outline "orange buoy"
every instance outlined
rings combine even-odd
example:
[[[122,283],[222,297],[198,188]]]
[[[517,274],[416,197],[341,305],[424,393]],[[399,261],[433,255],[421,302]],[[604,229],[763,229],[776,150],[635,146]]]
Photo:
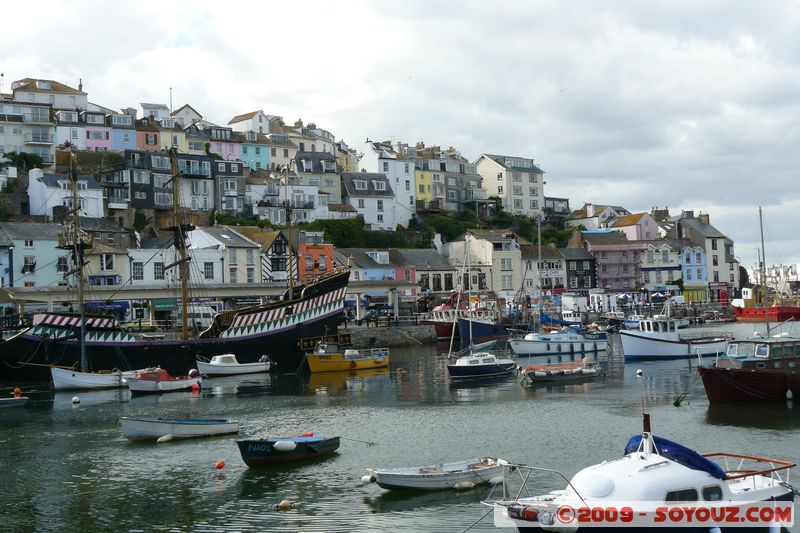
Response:
[[[200,389],[200,385],[197,383],[193,383],[191,387],[191,390],[194,392],[198,392]]]
[[[222,460],[220,460],[215,463],[215,468],[219,470],[223,469],[225,466],[225,462]]]
[[[21,389],[19,387],[15,387],[13,391],[13,395],[16,397],[20,397],[22,393]]]

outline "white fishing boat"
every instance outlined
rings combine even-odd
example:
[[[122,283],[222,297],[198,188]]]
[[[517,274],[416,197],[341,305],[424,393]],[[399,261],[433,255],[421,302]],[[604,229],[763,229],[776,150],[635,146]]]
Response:
[[[126,371],[115,370],[106,372],[83,372],[73,369],[55,367],[51,367],[51,373],[54,390],[93,390],[117,388],[125,387],[125,380],[136,377],[137,374],[146,370],[146,369]]]
[[[192,369],[187,376],[172,377],[166,370],[159,368],[152,368],[140,373],[134,378],[127,379],[126,383],[132,394],[159,394],[169,392],[192,390],[200,387],[201,382],[201,378],[196,370]]]
[[[235,354],[224,354],[213,356],[210,361],[197,359],[197,368],[200,374],[204,376],[215,376],[236,375],[268,372],[272,367],[272,363],[266,355],[262,356],[260,361],[252,363],[239,363]]]
[[[366,471],[369,481],[377,483],[382,488],[395,490],[402,489],[423,490],[468,489],[477,485],[502,483],[504,468],[509,462],[498,458],[483,457],[471,460],[416,467],[389,469],[374,469]]]
[[[731,336],[729,332],[717,332],[705,330],[692,330],[679,331],[679,320],[667,315],[657,315],[641,320],[637,330],[623,330],[619,332],[625,360],[647,360],[656,359],[687,358],[697,356],[714,356],[724,354]]]
[[[185,419],[153,418],[121,417],[119,418],[124,436],[131,440],[157,439],[168,436],[175,439],[200,437],[235,433],[239,432],[239,422],[228,419]]]
[[[628,316],[623,320],[623,327],[626,329],[638,329],[639,324],[641,320],[646,319],[646,315],[636,314],[632,314]]]
[[[579,332],[571,327],[566,327],[559,331],[550,333],[529,333],[520,338],[512,339],[508,341],[513,352],[518,356],[530,356],[541,355],[594,353],[607,350],[607,332]]]
[[[28,401],[30,397],[22,396],[14,396],[9,398],[0,398],[0,408],[23,407]]]
[[[559,472],[535,467],[513,466],[526,481],[529,475],[538,480],[543,472],[559,475],[568,485],[562,490],[555,490],[545,495],[518,497],[531,491],[524,480],[521,489],[505,490],[501,500],[486,503],[496,508],[496,527],[516,526],[520,531],[544,530],[551,531],[581,531],[575,515],[560,510],[565,509],[613,509],[622,502],[630,514],[625,520],[619,520],[620,515],[597,517],[592,525],[604,527],[603,532],[622,523],[635,530],[669,524],[658,522],[658,510],[679,504],[699,508],[737,509],[737,519],[757,502],[792,505],[793,489],[788,483],[788,471],[783,477],[780,473],[796,466],[790,462],[752,456],[727,453],[701,454],[679,444],[652,434],[649,425],[649,416],[644,414],[644,432],[629,439],[622,456],[578,471],[570,480]],[[699,522],[692,523],[694,529],[679,529],[683,531],[714,531],[716,525],[712,521],[701,528]],[[669,530],[675,530],[690,523],[671,522]],[[766,532],[768,524],[762,523],[762,529]],[[586,526],[585,531],[599,531]],[[723,516],[731,515],[723,511]]]

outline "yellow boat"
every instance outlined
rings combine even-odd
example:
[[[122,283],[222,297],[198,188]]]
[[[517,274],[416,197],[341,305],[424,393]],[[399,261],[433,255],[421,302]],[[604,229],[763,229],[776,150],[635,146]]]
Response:
[[[311,372],[348,371],[389,367],[389,348],[365,349],[347,349],[341,350],[338,345],[320,343],[314,351],[306,356]]]

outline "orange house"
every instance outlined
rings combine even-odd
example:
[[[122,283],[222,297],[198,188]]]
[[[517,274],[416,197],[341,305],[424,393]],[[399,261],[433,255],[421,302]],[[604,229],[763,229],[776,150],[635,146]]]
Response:
[[[302,280],[306,277],[311,275],[323,273],[333,269],[334,245],[324,242],[322,232],[305,232],[301,231],[297,251],[298,256],[297,263],[298,279]]]

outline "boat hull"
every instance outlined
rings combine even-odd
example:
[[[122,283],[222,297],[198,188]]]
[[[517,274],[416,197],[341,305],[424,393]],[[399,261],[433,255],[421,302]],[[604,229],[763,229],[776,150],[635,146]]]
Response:
[[[200,374],[206,376],[217,376],[240,375],[259,373],[267,373],[270,369],[270,362],[238,363],[240,364],[214,364],[197,361],[197,369]]]
[[[600,334],[588,334],[583,340],[569,339],[561,340],[556,338],[545,340],[537,340],[515,339],[510,340],[509,344],[513,352],[518,356],[558,355],[559,354],[578,354],[595,353],[607,350],[607,336],[604,332]]]
[[[735,317],[737,321],[750,322],[765,322],[768,318],[770,322],[782,322],[790,320],[796,321],[800,320],[800,307],[792,306],[753,307],[737,307],[733,307]]]
[[[800,397],[800,371],[794,371],[790,372],[765,369],[720,368],[712,366],[700,366],[698,368],[709,402],[716,403],[756,400],[771,400],[775,401],[787,399],[787,391],[791,391],[793,399]]]
[[[28,402],[29,398],[25,396],[21,396],[17,397],[5,398],[0,398],[0,408],[22,407]]]
[[[334,438],[311,440],[297,440],[292,438],[280,439],[250,439],[237,441],[242,458],[248,467],[254,467],[293,462],[321,458],[337,450],[340,443],[339,436]],[[283,451],[276,449],[275,444],[279,442],[288,442],[295,442],[295,448],[289,451]]]
[[[516,369],[516,363],[512,361],[507,363],[502,363],[487,365],[446,365],[451,378],[458,379],[476,378],[489,377],[513,373]]]
[[[123,371],[114,371],[107,373],[92,373],[75,371],[75,370],[52,367],[50,368],[54,390],[96,390],[120,388],[125,386],[125,380],[135,377],[141,370]]]
[[[193,387],[201,385],[201,378],[195,378],[168,380],[158,380],[131,378],[126,380],[128,387],[133,395],[150,394],[159,394],[171,392],[190,391]]]
[[[467,318],[458,318],[458,328],[462,347],[467,347],[471,344],[476,344],[494,340],[503,341],[507,340],[508,336],[508,331],[504,325],[497,324],[492,321]]]
[[[307,355],[307,360],[309,365],[310,371],[314,373],[321,372],[330,372],[356,370],[362,370],[380,368],[384,368],[389,366],[389,353],[378,355],[372,357],[368,357],[352,359],[347,359],[344,354],[311,354]]]
[[[460,483],[471,483],[477,485],[489,484],[503,477],[503,463],[489,467],[448,472],[437,473],[433,472],[427,473],[418,472],[414,473],[405,472],[383,471],[377,470],[373,472],[377,484],[382,488],[392,490],[412,490],[431,491],[453,489]]]
[[[619,331],[625,360],[641,360],[674,359],[696,357],[699,353],[700,357],[721,355],[725,353],[727,346],[727,339],[719,338],[687,341],[664,339],[640,335],[638,331]]]
[[[130,440],[146,440],[157,439],[163,436],[170,435],[177,439],[182,438],[192,438],[235,433],[239,432],[239,421],[217,419],[213,420],[171,419],[155,418],[141,418],[119,417],[124,436]]]

